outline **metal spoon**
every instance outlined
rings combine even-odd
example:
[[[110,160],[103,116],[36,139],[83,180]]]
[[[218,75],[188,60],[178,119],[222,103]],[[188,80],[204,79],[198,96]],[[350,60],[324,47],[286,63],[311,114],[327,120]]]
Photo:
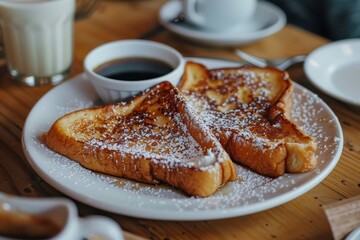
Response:
[[[305,55],[299,55],[291,57],[286,59],[270,60],[264,59],[257,57],[253,56],[242,51],[237,49],[236,51],[235,49],[235,54],[236,54],[240,57],[246,62],[252,65],[254,65],[260,67],[272,66],[282,70],[284,70],[297,63],[304,62],[307,56]]]
[[[176,24],[179,23],[183,23],[185,20],[185,15],[182,13],[179,14],[168,22]]]

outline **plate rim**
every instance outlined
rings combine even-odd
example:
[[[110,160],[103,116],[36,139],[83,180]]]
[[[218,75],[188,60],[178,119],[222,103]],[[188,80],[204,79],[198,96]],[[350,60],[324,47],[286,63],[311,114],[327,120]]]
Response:
[[[282,29],[285,25],[287,21],[286,14],[277,6],[269,2],[261,1],[257,2],[259,6],[268,9],[271,11],[275,12],[277,19],[275,23],[261,30],[252,32],[246,33],[245,37],[241,33],[240,37],[228,37],[224,36],[220,37],[216,34],[207,33],[205,32],[201,34],[195,34],[201,32],[190,29],[184,28],[180,28],[173,24],[169,23],[168,19],[164,19],[162,15],[163,10],[170,6],[178,7],[182,3],[179,1],[169,1],[163,5],[160,9],[158,18],[161,25],[171,32],[178,35],[197,42],[215,46],[231,46],[245,44],[261,39],[276,33]]]
[[[322,82],[315,78],[313,70],[313,66],[309,63],[314,59],[314,57],[321,55],[325,52],[330,51],[336,47],[343,44],[350,44],[348,45],[358,44],[360,47],[360,38],[352,38],[350,39],[346,39],[334,41],[323,45],[317,48],[311,52],[305,60],[304,65],[304,71],[307,77],[313,85],[323,92],[332,97],[343,102],[356,106],[360,106],[360,101],[353,100],[349,98],[345,97],[340,93],[334,92],[328,88],[327,89],[327,84],[321,84]]]
[[[25,156],[30,165],[45,181],[68,197],[70,197],[93,207],[115,213],[135,217],[148,219],[165,220],[192,221],[199,220],[207,220],[222,219],[246,215],[266,210],[283,204],[300,196],[317,185],[330,174],[337,164],[342,153],[343,147],[343,132],[339,121],[335,114],[327,104],[320,98],[321,104],[336,122],[337,130],[340,139],[336,153],[333,158],[332,162],[320,173],[310,180],[304,183],[295,191],[289,191],[266,200],[248,205],[231,207],[224,209],[191,211],[167,210],[159,213],[159,210],[152,210],[134,207],[125,206],[117,207],[116,211],[105,202],[89,196],[85,197],[74,190],[68,188],[48,175],[44,170],[37,166],[28,149],[25,135],[28,131],[29,125],[29,119],[33,110],[39,106],[41,99],[44,99],[62,86],[73,84],[81,80],[85,81],[83,73],[53,88],[47,93],[34,105],[25,122],[22,135],[22,145]],[[188,60],[199,61],[204,60],[222,63],[235,63],[240,66],[242,64],[232,61],[207,58],[185,58]],[[314,94],[309,90],[295,82],[295,86],[300,88],[305,91]]]

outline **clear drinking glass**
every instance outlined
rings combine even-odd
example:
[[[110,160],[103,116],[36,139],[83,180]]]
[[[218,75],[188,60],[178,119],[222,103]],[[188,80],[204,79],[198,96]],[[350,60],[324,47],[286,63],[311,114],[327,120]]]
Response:
[[[39,86],[47,84],[57,84],[64,80],[70,72],[73,58],[73,28],[74,18],[77,12],[81,13],[81,17],[84,17],[84,3],[80,4],[74,0],[0,0],[0,25],[2,32],[2,46],[8,68],[11,75],[17,82],[30,86]],[[97,1],[88,1],[94,7]],[[93,8],[89,8],[85,10],[88,12]]]

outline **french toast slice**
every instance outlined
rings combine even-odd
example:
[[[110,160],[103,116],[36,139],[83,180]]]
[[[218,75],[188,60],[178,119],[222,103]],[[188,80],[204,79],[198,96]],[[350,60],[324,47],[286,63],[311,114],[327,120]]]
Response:
[[[291,96],[293,88],[293,84],[287,73],[273,68],[262,68],[251,66],[247,66],[236,68],[213,69],[209,70],[201,64],[193,62],[187,62],[179,87],[204,121],[212,130],[234,162],[242,164],[263,175],[274,177],[281,176],[286,172],[293,173],[299,173],[309,171],[316,166],[315,150],[316,146],[314,139],[302,131],[295,123],[290,120],[290,110],[292,105]]]
[[[44,135],[44,142],[52,150],[80,163],[84,167],[98,172],[134,180],[145,183],[155,184],[161,182],[165,182],[182,190],[189,195],[203,197],[213,194],[217,189],[228,181],[235,180],[237,176],[231,159],[216,138],[195,112],[177,88],[168,82],[163,82],[140,94],[128,102],[116,103],[72,112],[59,118]]]

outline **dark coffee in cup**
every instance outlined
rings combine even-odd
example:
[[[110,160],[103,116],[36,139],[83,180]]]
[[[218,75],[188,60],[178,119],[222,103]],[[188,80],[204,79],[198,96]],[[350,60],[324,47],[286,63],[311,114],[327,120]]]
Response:
[[[149,58],[135,57],[125,58],[112,60],[108,62],[102,64],[94,69],[94,72],[104,77],[119,80],[137,81],[156,78],[167,74],[171,72],[174,68],[167,63],[160,60],[153,59]]]

